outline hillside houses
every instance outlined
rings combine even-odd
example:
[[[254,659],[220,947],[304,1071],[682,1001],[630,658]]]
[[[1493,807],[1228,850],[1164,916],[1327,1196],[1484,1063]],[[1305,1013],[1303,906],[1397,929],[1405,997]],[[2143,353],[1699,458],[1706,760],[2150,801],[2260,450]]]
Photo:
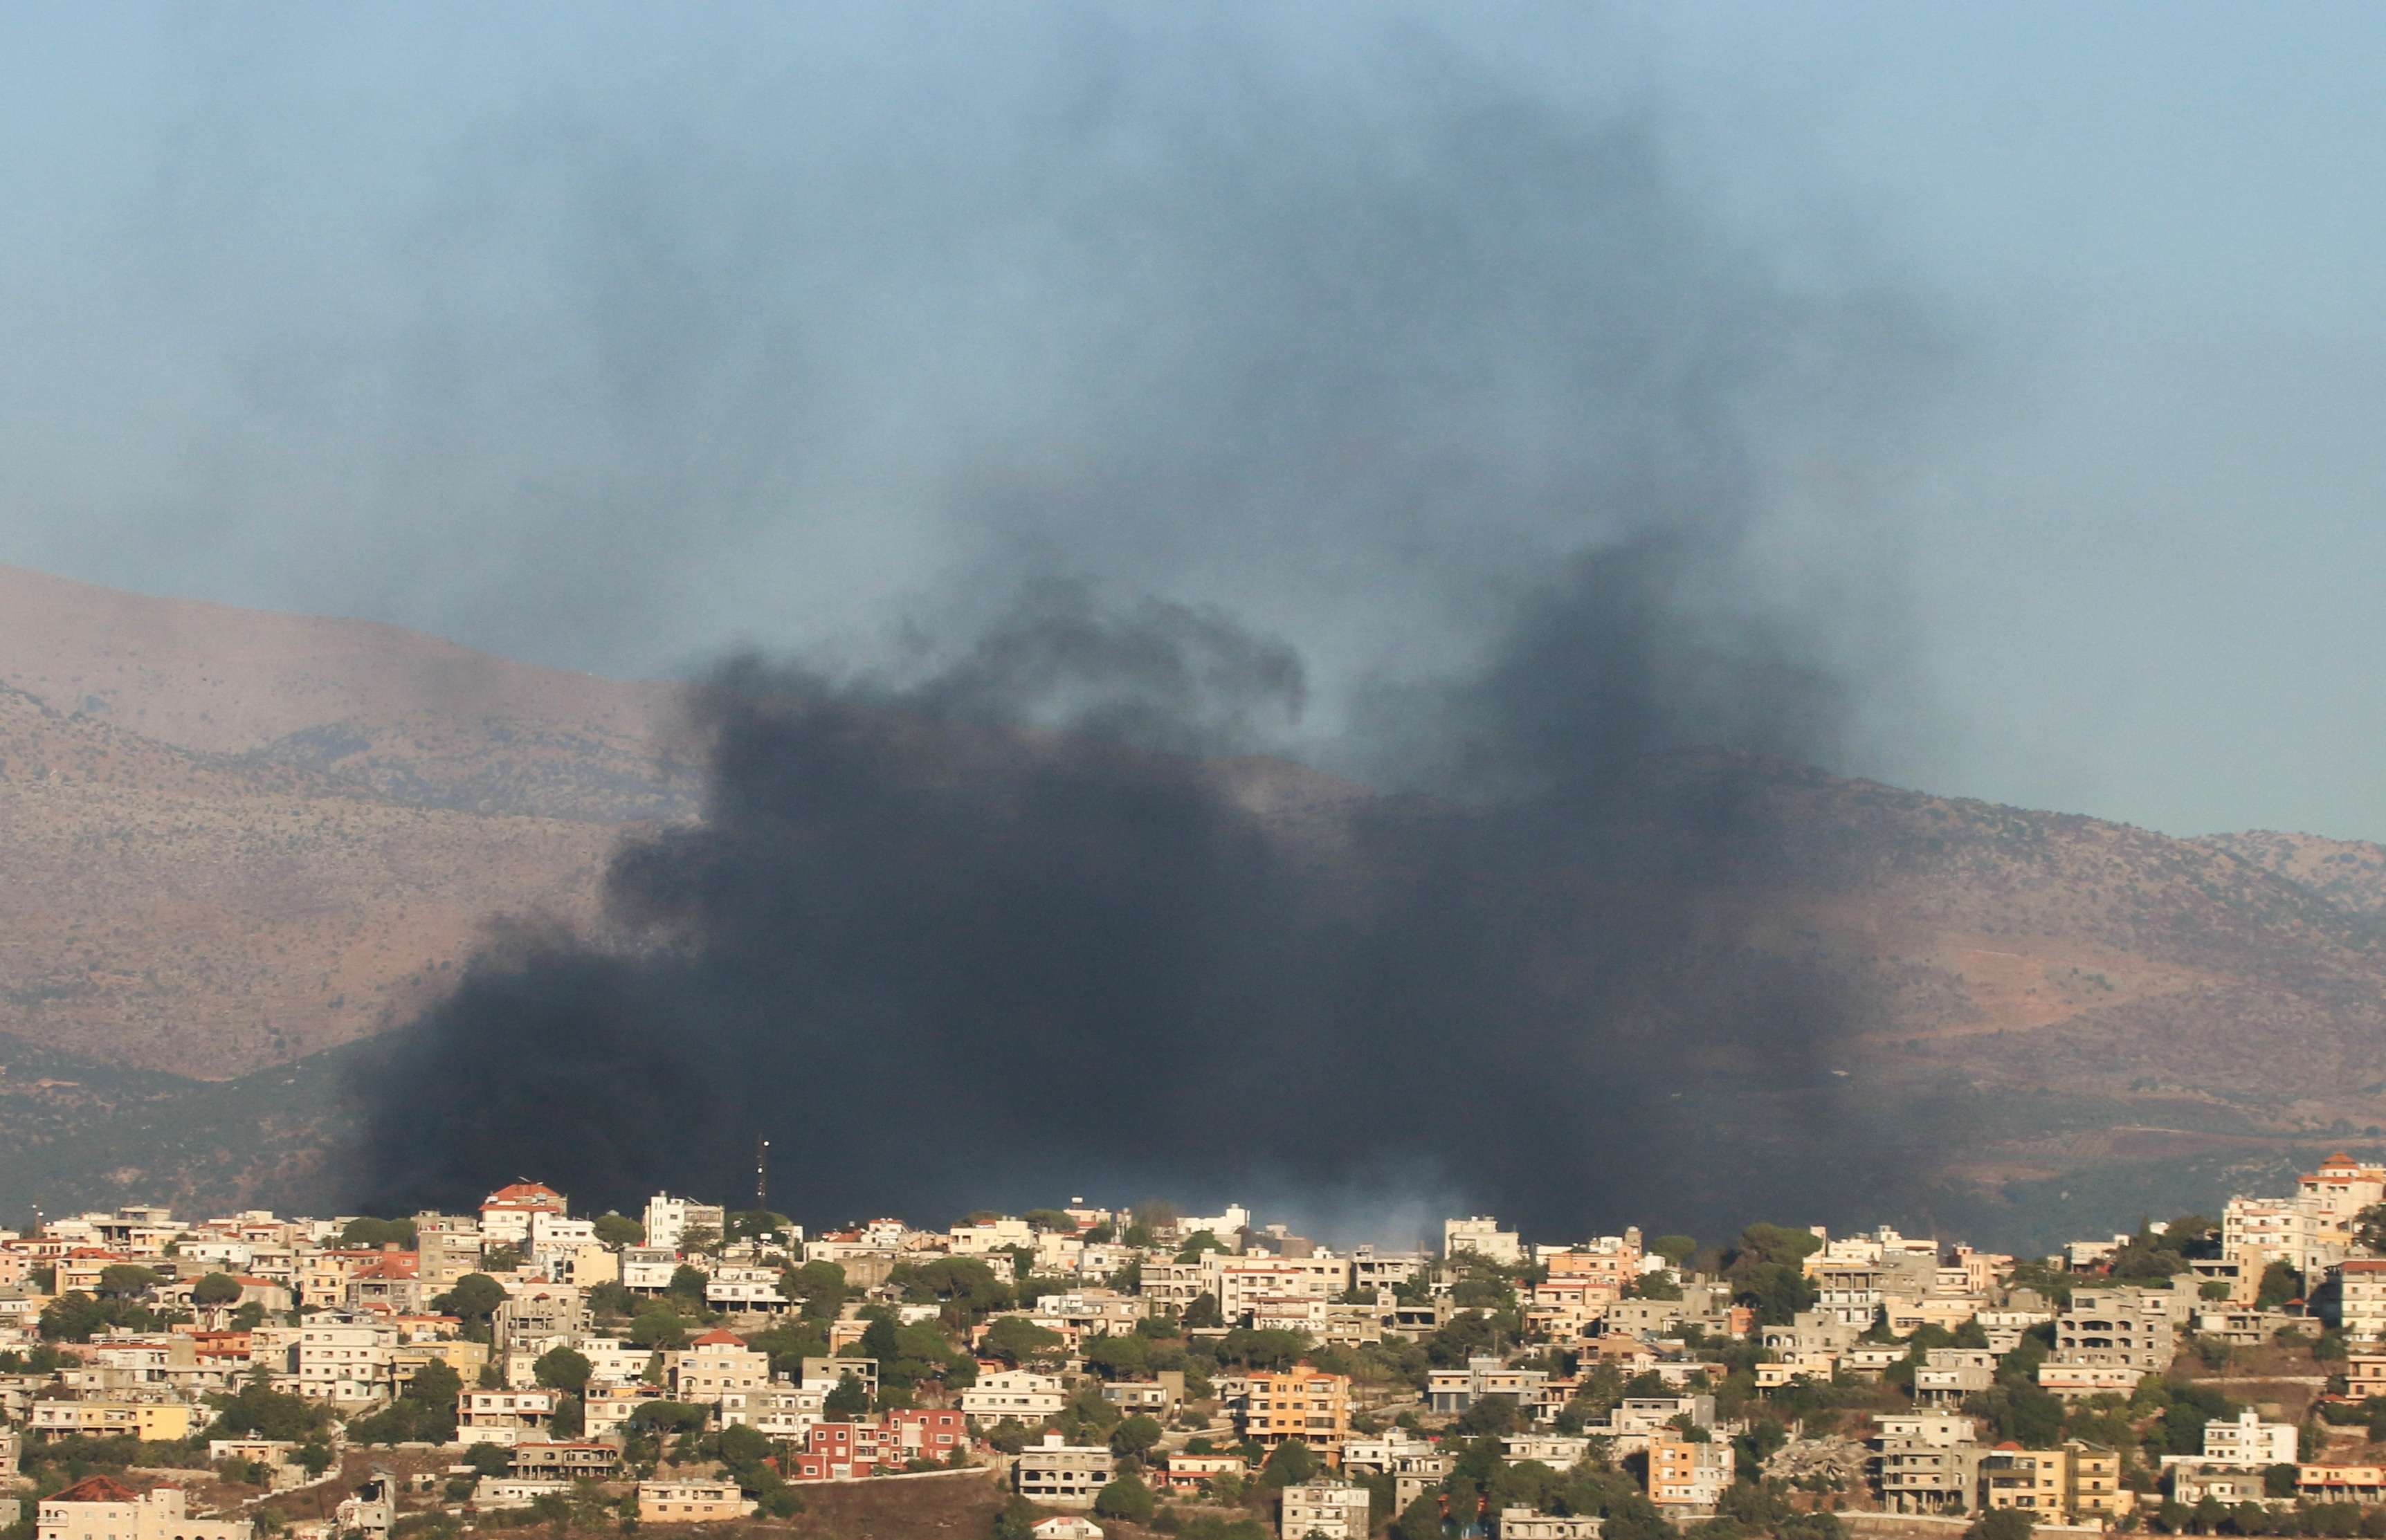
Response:
[[[0,1318],[0,1345],[29,1367],[0,1376],[0,1412],[23,1462],[102,1445],[183,1447],[283,1491],[342,1448],[444,1446],[459,1474],[389,1499],[398,1509],[529,1504],[596,1482],[621,1501],[702,1522],[785,1505],[790,1487],[986,1467],[1039,1507],[1086,1514],[1123,1475],[1171,1500],[1238,1503],[1272,1521],[1375,1536],[1388,1520],[1366,1500],[1437,1501],[1488,1466],[1597,1480],[1683,1523],[1777,1501],[1953,1516],[2008,1507],[2044,1520],[2110,1525],[2199,1505],[2386,1503],[2386,1449],[2370,1459],[2368,1402],[2386,1408],[2386,1258],[2367,1256],[2377,1169],[2332,1158],[2285,1197],[2230,1205],[2237,1221],[2139,1231],[2022,1259],[1880,1227],[1847,1234],[1757,1224],[1722,1245],[1645,1244],[1641,1231],[1543,1242],[1479,1214],[1451,1221],[1439,1252],[1326,1246],[1233,1207],[1198,1220],[1080,1203],[926,1229],[885,1217],[810,1233],[785,1219],[659,1194],[637,1219],[584,1211],[546,1183],[514,1181],[455,1214],[315,1220],[255,1211],[186,1222],[161,1209],[70,1216],[0,1240],[0,1267],[26,1308]],[[2204,1366],[2310,1352],[2322,1334],[2346,1350],[2288,1412],[2200,1385]],[[1598,1534],[1604,1520],[1553,1501],[1496,1515],[1527,1534]],[[221,1418],[239,1396],[275,1397],[276,1435]],[[149,1490],[129,1482],[88,1500],[134,1504]]]

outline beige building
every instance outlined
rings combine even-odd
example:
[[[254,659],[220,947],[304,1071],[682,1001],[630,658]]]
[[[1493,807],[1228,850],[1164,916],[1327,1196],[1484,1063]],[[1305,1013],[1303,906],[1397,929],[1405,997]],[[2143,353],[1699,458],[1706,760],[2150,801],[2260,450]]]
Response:
[[[1280,1534],[1289,1540],[1369,1540],[1369,1496],[1365,1487],[1326,1478],[1286,1485],[1281,1495]]]
[[[193,1518],[187,1512],[185,1493],[179,1487],[165,1484],[144,1494],[105,1475],[93,1475],[40,1502],[36,1521],[36,1540],[253,1540],[254,1526],[246,1520]]]
[[[1444,1256],[1450,1257],[1469,1252],[1501,1265],[1513,1266],[1521,1263],[1525,1257],[1518,1232],[1500,1230],[1496,1218],[1476,1216],[1446,1220],[1444,1229]]]
[[[1055,1506],[1090,1508],[1099,1493],[1116,1474],[1115,1458],[1106,1446],[1070,1446],[1061,1434],[1046,1434],[1040,1443],[1029,1445],[1014,1460],[1012,1474],[1015,1490],[1029,1500]]]
[[[679,1401],[700,1404],[715,1403],[725,1394],[752,1391],[766,1385],[770,1379],[768,1353],[747,1347],[743,1339],[718,1328],[695,1338],[685,1348],[663,1355],[666,1383]]]
[[[644,1481],[637,1484],[638,1516],[642,1521],[677,1523],[732,1521],[748,1517],[754,1510],[735,1482],[697,1481]]]
[[[1501,1510],[1498,1525],[1498,1540],[1600,1540],[1604,1520],[1592,1516],[1559,1516],[1545,1514],[1531,1508],[1511,1508]]]
[[[2336,1272],[2339,1288],[2336,1310],[2338,1322],[2348,1337],[2360,1342],[2374,1343],[2386,1333],[2386,1259],[2356,1258],[2341,1262]]]
[[[28,1430],[37,1435],[132,1436],[146,1442],[178,1441],[189,1437],[193,1430],[193,1409],[184,1403],[163,1401],[86,1400],[82,1401],[36,1400],[29,1407]]]
[[[1982,1451],[1978,1443],[1977,1422],[1969,1417],[1940,1412],[1918,1412],[1910,1414],[1877,1416],[1872,1455],[1875,1480],[1886,1506],[1892,1511],[1910,1513],[1960,1513],[1971,1510],[1976,1501]]]
[[[2019,1509],[2055,1521],[2105,1522],[2132,1511],[2136,1495],[2120,1484],[2120,1460],[2116,1453],[2074,1440],[2058,1449],[2028,1450],[2008,1446],[1990,1450],[1982,1458],[1982,1502],[1989,1509]]]

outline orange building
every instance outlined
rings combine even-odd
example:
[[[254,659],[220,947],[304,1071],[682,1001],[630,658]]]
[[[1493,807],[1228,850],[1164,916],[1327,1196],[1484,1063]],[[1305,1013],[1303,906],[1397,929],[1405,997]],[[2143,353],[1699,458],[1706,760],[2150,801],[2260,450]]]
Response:
[[[1296,1437],[1302,1440],[1329,1465],[1338,1467],[1350,1432],[1350,1379],[1303,1364],[1281,1372],[1253,1372],[1249,1376],[1239,1415],[1241,1437],[1270,1450]]]

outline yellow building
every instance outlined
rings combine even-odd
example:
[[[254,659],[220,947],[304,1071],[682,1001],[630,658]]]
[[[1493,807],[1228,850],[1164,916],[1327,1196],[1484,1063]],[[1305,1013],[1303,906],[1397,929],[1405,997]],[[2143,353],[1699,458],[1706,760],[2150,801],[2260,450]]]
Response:
[[[1337,1466],[1350,1431],[1350,1380],[1303,1364],[1281,1372],[1254,1372],[1249,1375],[1239,1415],[1241,1436],[1270,1449],[1297,1437],[1302,1440],[1330,1465]]]
[[[174,1402],[76,1401],[35,1401],[30,1408],[29,1430],[42,1435],[132,1436],[145,1442],[171,1442],[189,1438],[193,1430],[193,1408]]]
[[[2137,1495],[2121,1484],[2120,1458],[2116,1452],[2074,1440],[2058,1449],[2026,1449],[2009,1446],[1988,1451],[1980,1463],[1984,1506],[1990,1509],[2017,1509],[2052,1520],[2106,1523],[2133,1510]]]

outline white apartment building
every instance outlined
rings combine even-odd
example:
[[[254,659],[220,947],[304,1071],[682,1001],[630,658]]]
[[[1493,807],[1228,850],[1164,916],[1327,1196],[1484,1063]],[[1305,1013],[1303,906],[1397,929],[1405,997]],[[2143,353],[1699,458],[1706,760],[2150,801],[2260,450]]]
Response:
[[[760,1267],[725,1266],[714,1270],[706,1285],[706,1300],[716,1309],[741,1312],[783,1312],[790,1302],[781,1290],[779,1270]]]
[[[1483,1216],[1447,1219],[1444,1228],[1444,1256],[1454,1256],[1461,1252],[1471,1252],[1501,1265],[1513,1265],[1523,1262],[1524,1255],[1519,1232],[1500,1230],[1496,1218]]]
[[[2364,1344],[2374,1342],[2386,1333],[2386,1259],[2356,1258],[2342,1262],[2336,1271],[2339,1288],[2336,1308],[2339,1323],[2348,1337]]]
[[[1057,1415],[1067,1403],[1059,1377],[1020,1369],[982,1375],[961,1394],[960,1408],[973,1424],[989,1424],[1008,1418],[1025,1422]]]
[[[2203,1456],[2206,1462],[2258,1467],[2295,1463],[2298,1459],[2298,1427],[2289,1423],[2265,1422],[2254,1409],[2247,1408],[2233,1419],[2209,1421],[2204,1424]]]
[[[388,1397],[392,1388],[391,1367],[399,1334],[394,1323],[319,1313],[307,1319],[298,1330],[297,1355],[298,1394],[309,1399],[350,1407]]]
[[[466,1445],[487,1443],[509,1447],[523,1442],[545,1441],[560,1395],[548,1388],[505,1390],[466,1390],[458,1396],[458,1442]]]
[[[722,1206],[700,1203],[687,1198],[659,1194],[649,1199],[644,1213],[645,1247],[675,1252],[685,1235],[692,1230],[706,1231],[717,1239],[722,1233],[727,1217]]]

